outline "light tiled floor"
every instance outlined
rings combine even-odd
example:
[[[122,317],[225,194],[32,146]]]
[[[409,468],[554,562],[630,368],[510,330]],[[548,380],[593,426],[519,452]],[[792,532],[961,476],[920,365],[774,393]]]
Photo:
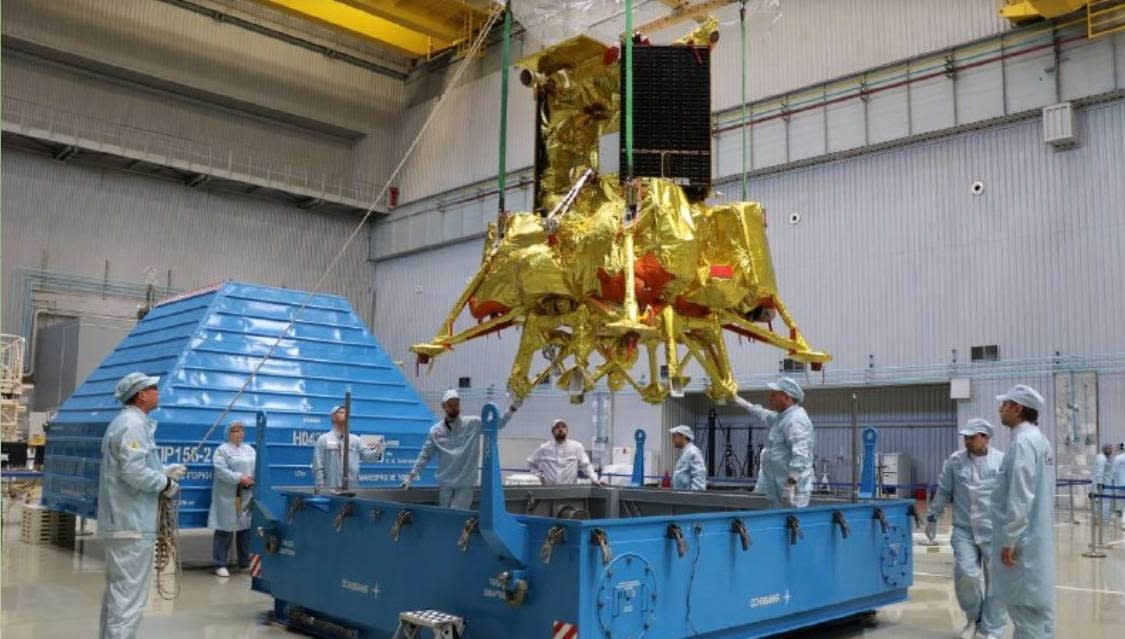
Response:
[[[20,541],[18,523],[4,526],[2,545],[2,589],[0,605],[0,635],[5,639],[77,639],[95,635],[104,578],[100,544],[92,537],[81,538],[74,552],[50,546],[29,545]],[[1125,541],[1118,526],[1107,530],[1106,541],[1111,544],[1105,559],[1090,559],[1080,556],[1089,542],[1089,526],[1060,524],[1056,527],[1058,558],[1058,638],[1063,639],[1125,639]],[[263,624],[264,615],[271,607],[271,599],[249,590],[249,578],[241,574],[222,581],[203,568],[184,572],[181,595],[171,602],[152,595],[141,628],[141,637],[230,639],[270,636],[295,636],[281,629]],[[952,557],[946,545],[931,549],[916,545],[916,577],[910,601],[880,610],[873,620],[829,629],[820,628],[790,636],[805,639],[841,639],[855,637],[894,639],[953,638],[963,623],[952,589]],[[188,560],[205,561],[211,537],[204,531],[186,532],[181,540]]]

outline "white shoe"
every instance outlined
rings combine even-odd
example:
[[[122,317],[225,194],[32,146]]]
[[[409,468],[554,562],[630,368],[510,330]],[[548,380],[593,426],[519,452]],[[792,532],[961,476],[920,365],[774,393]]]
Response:
[[[983,633],[977,633],[974,639],[1002,639],[997,635],[987,635]]]
[[[229,577],[230,573],[226,567],[219,567],[214,573],[219,577]]]
[[[976,621],[968,621],[959,634],[962,639],[973,639],[976,634]]]

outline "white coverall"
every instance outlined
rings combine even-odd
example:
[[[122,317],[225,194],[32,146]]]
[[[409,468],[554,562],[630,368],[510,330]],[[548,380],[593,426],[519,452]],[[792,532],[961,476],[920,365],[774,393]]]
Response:
[[[434,454],[438,452],[438,469],[436,475],[439,487],[439,506],[467,510],[471,507],[474,489],[478,481],[480,469],[482,422],[481,417],[460,415],[456,420],[450,421],[443,419],[431,427],[426,440],[411,470],[411,477],[417,477]],[[501,415],[499,428],[503,428],[515,412],[510,408]]]
[[[1103,452],[1099,452],[1095,459],[1094,465],[1091,476],[1093,487],[1096,492],[1104,492],[1096,490],[1098,484],[1109,485],[1114,485],[1113,480],[1113,470],[1111,460]],[[1102,514],[1103,522],[1109,523],[1113,510],[1112,500],[1102,499]],[[1103,491],[1107,494],[1112,491]]]
[[[807,507],[811,498],[814,476],[813,458],[815,443],[815,436],[812,423],[803,407],[796,404],[779,413],[752,403],[736,395],[733,400],[748,412],[753,420],[768,428],[768,443],[762,455],[758,483],[755,488],[756,493],[766,495],[772,508],[793,507],[801,508]],[[793,504],[785,503],[786,486],[790,477],[795,480]]]
[[[1001,636],[1007,624],[1004,605],[997,597],[993,583],[993,569],[991,565],[991,544],[993,533],[991,514],[991,498],[1004,455],[1000,451],[989,447],[986,455],[974,456],[964,449],[955,452],[944,462],[937,491],[930,506],[930,515],[940,517],[947,505],[953,504],[951,543],[955,557],[954,576],[955,591],[959,605],[971,622],[975,622],[977,631],[986,636]]]
[[[236,537],[238,564],[241,569],[249,566],[249,530],[251,526],[251,514],[247,507],[251,502],[253,489],[240,487],[240,481],[245,476],[254,476],[256,452],[252,446],[244,443],[236,446],[228,441],[215,448],[213,459],[213,477],[211,501],[208,518],[208,527],[214,529],[213,544],[213,559],[216,567],[226,567],[232,537]]]
[[[593,481],[597,481],[597,475],[583,445],[577,441],[567,439],[560,443],[552,439],[538,447],[527,459],[528,468],[538,477],[543,485],[548,486],[576,484],[580,469],[585,477]]]
[[[319,488],[337,488],[342,486],[343,436],[334,429],[318,437],[314,450],[313,468],[315,485]],[[376,462],[383,460],[384,447],[367,448],[362,439],[353,433],[347,438],[350,445],[348,476],[350,489],[359,488],[359,466],[361,461]]]
[[[99,476],[98,507],[98,533],[105,543],[106,588],[103,597],[100,618],[99,635],[100,639],[131,639],[135,637],[149,593],[152,576],[160,494],[169,484],[165,466],[160,462],[154,439],[156,423],[137,407],[129,405],[125,407],[108,425],[101,446],[102,461]]]
[[[1004,602],[1015,629],[1013,639],[1054,639],[1055,583],[1056,575],[1054,537],[1055,460],[1048,440],[1035,425],[1025,422],[1012,430],[1012,438],[1003,460],[992,497],[994,533],[992,547],[994,582],[998,596]],[[1001,550],[1005,547],[1014,548],[1016,566],[1008,567],[1001,563]]]
[[[675,466],[672,481],[672,488],[676,490],[682,490],[701,491],[706,490],[707,480],[704,459],[701,451],[694,443],[688,442],[683,448]]]

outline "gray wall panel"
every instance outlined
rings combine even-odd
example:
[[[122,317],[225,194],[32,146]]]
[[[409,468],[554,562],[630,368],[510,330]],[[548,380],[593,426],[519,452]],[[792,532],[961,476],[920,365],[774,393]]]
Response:
[[[1057,102],[1054,67],[1054,54],[1050,48],[1005,60],[1005,81],[1004,90],[1009,111],[1013,113],[1044,106]]]
[[[854,149],[866,145],[867,125],[865,110],[863,103],[859,101],[849,101],[826,107],[828,134],[828,153]]]
[[[148,0],[125,0],[109,3],[96,0],[57,0],[45,3],[32,0],[10,0],[3,5],[3,28],[4,34],[112,65],[283,111],[359,130],[384,109],[398,110],[402,97],[401,82],[337,61],[330,57],[160,2]]]
[[[994,3],[975,0],[948,0],[941,2],[922,2],[895,0],[788,0],[780,3],[781,16],[753,15],[748,26],[749,98],[753,100],[821,82],[895,60],[899,60],[1006,31],[1009,24],[997,16]],[[737,5],[717,11],[723,35],[713,55],[716,77],[738,78],[740,61]],[[739,82],[715,82],[712,103],[717,110],[731,107],[739,102]]]
[[[763,138],[754,139],[755,169],[779,171],[798,158],[830,160],[835,152],[862,150],[865,146],[904,144],[913,137],[960,127],[979,126],[1004,118],[1030,117],[1038,108],[1059,102],[1061,95],[1070,100],[1092,102],[1115,97],[1122,86],[1114,83],[1113,50],[1125,46],[1125,32],[1088,42],[1083,25],[1069,24],[1064,27],[1040,24],[1009,35],[999,35],[977,43],[965,43],[940,54],[927,54],[891,65],[863,71],[833,82],[768,98],[752,105],[758,121],[786,110],[810,110],[800,115],[821,113],[827,120],[828,150],[819,155],[781,154],[781,147],[795,147],[794,136],[803,133],[791,127],[784,139],[769,139],[778,149],[769,149]],[[738,110],[730,109],[716,114],[716,145],[723,154],[736,153],[740,134]],[[723,165],[718,174],[720,179],[738,172],[735,166]],[[1058,61],[1051,43],[1058,42]],[[755,128],[774,123],[770,121],[753,124]]]
[[[354,217],[319,214],[248,197],[226,196],[192,190],[178,184],[112,171],[104,172],[5,149],[3,177],[3,262],[5,301],[3,321],[5,332],[22,333],[22,269],[39,269],[102,278],[108,259],[110,279],[142,283],[146,267],[153,266],[161,274],[157,284],[164,285],[166,272],[171,269],[174,288],[191,288],[229,278],[295,288],[312,288],[357,222]],[[327,280],[322,290],[347,296],[362,318],[369,319],[371,282],[365,234],[361,233]],[[103,302],[107,309],[120,301],[111,299]]]
[[[868,144],[876,144],[908,136],[910,132],[910,105],[905,86],[881,92],[872,96],[867,100],[867,108]]]
[[[1085,140],[1078,148],[1060,153],[1042,144],[1038,119],[866,157],[751,180],[752,198],[765,202],[770,212],[769,236],[782,294],[810,339],[836,353],[838,366],[848,369],[867,366],[866,354],[874,353],[879,364],[948,361],[953,347],[964,355],[974,343],[1000,343],[1003,357],[1039,356],[1060,349],[1066,352],[1117,352],[1123,345],[1105,314],[1008,313],[1020,298],[1005,282],[1026,282],[1032,299],[1055,308],[1120,308],[1122,293],[1107,288],[1107,274],[1125,272],[1121,246],[1125,238],[1118,198],[1125,197],[1125,184],[1106,173],[1125,152],[1125,103],[1117,102],[1079,112]],[[968,187],[977,179],[986,185],[983,195],[972,196]],[[801,224],[784,223],[790,212],[802,212]]]
[[[795,114],[789,120],[789,143],[790,147],[789,160],[794,161],[814,157],[826,153],[826,141],[825,114],[816,110]],[[737,136],[729,136],[735,144],[737,154]]]
[[[1005,115],[1003,90],[1002,92],[1004,68],[999,64],[990,64],[958,72],[953,84],[955,91],[956,118],[957,124],[976,122]],[[957,65],[971,64],[973,52],[969,51],[959,51],[957,59]]]
[[[1114,49],[1121,39],[1114,37],[1101,37],[1094,40],[1079,42],[1066,50],[1065,54],[1060,59],[1059,79],[1062,100],[1069,100],[1110,91],[1117,87],[1114,69]]]
[[[768,122],[753,126],[751,130],[752,140],[752,146],[751,151],[754,169],[788,162],[786,143],[786,122],[780,118]]]
[[[352,141],[237,111],[217,109],[212,105],[133,85],[114,82],[70,68],[47,64],[21,55],[4,55],[3,89],[5,100],[17,100],[16,110],[23,108],[54,111],[59,121],[72,120],[79,130],[86,129],[95,140],[117,135],[126,127],[135,130],[138,144],[143,133],[159,134],[160,143],[176,150],[188,152],[213,166],[226,166],[232,156],[237,166],[249,160],[258,166],[270,166],[283,175],[290,172],[315,174],[318,185],[323,174],[350,179],[352,170]],[[129,146],[129,140],[109,139]]]
[[[1118,444],[1125,443],[1125,420],[1121,419],[1121,415],[1125,414],[1125,372],[1099,373],[1098,382],[1098,395],[1099,437],[1102,442]]]
[[[439,116],[435,117],[396,181],[401,190],[402,201],[409,202],[497,175],[498,161],[500,76],[497,72],[452,88],[440,106]],[[509,170],[530,166],[533,160],[534,138],[534,99],[529,89],[520,84],[517,73],[512,73],[509,83],[509,98],[507,164]],[[439,100],[435,98],[408,108],[397,136],[396,155],[402,157]]]
[[[15,0],[3,3],[3,35],[85,69],[80,75],[72,66],[60,71],[39,60],[32,76],[27,73],[8,79],[9,55],[5,56],[4,94],[35,101],[59,110],[184,137],[197,146],[213,147],[217,156],[260,152],[257,160],[319,174],[327,168],[349,179],[382,184],[388,176],[396,158],[394,145],[406,93],[402,81],[165,3],[148,0],[101,2],[94,0],[61,0],[54,2]],[[339,139],[327,140],[284,122],[305,123],[360,136],[358,143]],[[137,83],[160,85],[164,95],[140,88]]]
[[[1125,86],[1125,44],[1119,34],[1118,37],[1112,39],[1112,43],[1114,52],[1114,56],[1113,67],[1116,71],[1117,78],[1116,83],[1117,88]]]
[[[909,85],[911,126],[913,131],[920,134],[946,129],[955,126],[952,104],[954,92],[953,86],[943,75],[938,77],[918,81]],[[922,77],[930,72],[922,70],[928,64],[916,62],[910,73],[911,77]]]

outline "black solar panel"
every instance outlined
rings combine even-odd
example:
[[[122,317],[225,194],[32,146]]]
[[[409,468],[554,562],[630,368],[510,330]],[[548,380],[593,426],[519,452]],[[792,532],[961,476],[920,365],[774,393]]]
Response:
[[[711,182],[711,157],[710,52],[707,47],[675,45],[671,46],[637,46],[633,51],[634,177],[665,177],[685,186],[708,188]],[[624,139],[621,135],[621,176],[626,174]],[[625,95],[624,57],[622,57],[621,90]],[[624,128],[625,116],[623,110],[621,120]]]

